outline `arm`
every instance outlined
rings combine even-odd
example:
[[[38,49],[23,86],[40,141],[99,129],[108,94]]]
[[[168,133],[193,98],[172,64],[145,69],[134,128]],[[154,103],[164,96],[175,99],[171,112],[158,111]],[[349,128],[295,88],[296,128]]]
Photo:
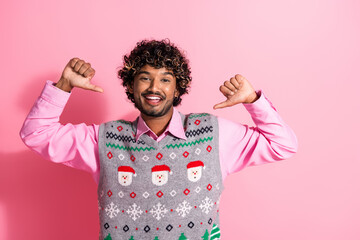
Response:
[[[239,171],[248,166],[253,166],[285,159],[290,157],[297,151],[298,145],[298,141],[294,132],[282,119],[273,105],[266,97],[262,90],[256,92],[248,80],[238,74],[226,82],[220,87],[220,91],[228,98],[223,102],[215,105],[214,109],[233,106],[242,103],[247,110],[251,115],[256,127],[249,127],[249,126],[219,118],[219,137],[220,159],[223,176],[223,180],[229,174]]]
[[[232,173],[239,171],[248,166],[255,166],[267,163],[275,162],[289,158],[296,153],[298,146],[298,141],[296,136],[292,129],[286,124],[266,96],[262,90],[256,91],[260,98],[252,103],[247,103],[243,104],[246,109],[250,114],[257,127],[251,127],[238,123],[233,122],[219,117],[219,137],[220,159],[222,168],[223,178]]]
[[[99,172],[98,148],[97,144],[98,138],[98,125],[93,124],[89,126],[82,124],[74,125],[70,124],[60,125],[59,118],[70,96],[69,92],[74,86],[69,84],[69,82],[65,82],[64,73],[71,68],[71,60],[64,70],[61,80],[56,84],[60,87],[55,87],[51,81],[47,82],[40,96],[33,106],[24,123],[20,132],[20,137],[29,148],[38,153],[45,158],[56,163],[62,163],[68,166],[83,170],[92,173],[95,181],[98,182]],[[68,89],[62,89],[61,86]],[[81,67],[76,70],[80,71]]]

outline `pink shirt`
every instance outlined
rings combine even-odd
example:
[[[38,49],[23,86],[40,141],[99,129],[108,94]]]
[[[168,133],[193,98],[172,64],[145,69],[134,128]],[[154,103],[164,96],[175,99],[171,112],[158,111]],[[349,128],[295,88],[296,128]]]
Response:
[[[99,125],[73,124],[67,124],[63,125],[59,123],[59,118],[71,94],[55,87],[51,81],[47,81],[42,93],[33,106],[24,123],[20,133],[21,138],[27,146],[48,160],[86,171],[91,173],[96,183],[99,184],[99,172],[98,139]],[[298,141],[294,132],[282,119],[273,105],[266,97],[262,89],[256,92],[261,97],[253,103],[243,104],[245,108],[250,114],[257,127],[251,127],[218,117],[219,131],[219,151],[222,176],[223,180],[230,174],[239,171],[248,166],[252,166],[279,161],[289,158],[297,151]],[[172,118],[163,134],[157,137],[148,127],[143,119],[139,116],[136,135],[137,140],[144,133],[159,141],[169,133],[182,139],[186,139],[179,112],[174,108]]]

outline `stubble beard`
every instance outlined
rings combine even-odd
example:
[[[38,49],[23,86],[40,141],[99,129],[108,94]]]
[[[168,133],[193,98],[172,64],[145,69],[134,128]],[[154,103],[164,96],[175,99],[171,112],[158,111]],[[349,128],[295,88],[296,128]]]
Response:
[[[173,104],[173,101],[171,101],[167,100],[163,108],[158,110],[154,109],[150,109],[148,110],[143,108],[143,106],[141,103],[141,97],[140,97],[136,100],[135,101],[135,107],[143,114],[147,116],[154,117],[161,117],[167,114],[170,110]],[[164,99],[163,101],[165,101]]]

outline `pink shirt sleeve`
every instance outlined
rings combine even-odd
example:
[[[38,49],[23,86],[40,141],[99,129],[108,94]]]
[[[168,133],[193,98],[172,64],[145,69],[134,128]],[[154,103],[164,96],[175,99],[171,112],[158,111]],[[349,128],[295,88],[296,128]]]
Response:
[[[54,86],[52,81],[47,81],[42,93],[33,106],[24,123],[20,132],[20,137],[28,147],[38,153],[43,157],[55,163],[59,163],[91,173],[96,183],[98,183],[99,179],[98,138],[98,133],[99,125],[93,124],[89,126],[83,123],[75,125],[71,124],[67,124],[63,125],[59,123],[60,116],[71,94],[61,90]]]
[[[40,96],[35,103],[27,117],[20,132],[20,135],[25,144],[43,157],[55,163],[59,163],[91,173],[97,185],[99,181],[98,134],[99,125],[93,124],[89,126],[83,123],[75,125],[71,124],[67,124],[63,125],[59,123],[60,116],[71,94],[56,88],[51,81],[47,81],[45,86]],[[261,90],[258,90],[260,98],[253,103],[243,105],[251,115],[256,127],[251,127],[230,121],[219,117],[219,142],[221,167],[223,179],[228,175],[241,170],[247,166],[253,166],[285,159],[290,157],[297,151],[298,143],[296,136],[292,130],[281,118],[274,107]]]
[[[252,127],[234,122],[218,117],[219,129],[219,139],[220,159],[223,181],[228,175],[239,171],[248,166],[254,166],[286,159],[291,157],[297,151],[298,145],[298,141],[296,136],[292,129],[284,122],[273,105],[267,98],[262,90],[256,91],[261,97],[252,103],[242,104],[250,114],[257,127]]]

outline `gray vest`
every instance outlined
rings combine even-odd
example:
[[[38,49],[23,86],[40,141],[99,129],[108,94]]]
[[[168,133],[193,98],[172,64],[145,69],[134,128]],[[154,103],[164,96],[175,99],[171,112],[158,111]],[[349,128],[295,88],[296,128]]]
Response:
[[[180,139],[170,134],[158,142],[144,133],[137,142],[135,138],[138,119],[133,122],[129,122],[121,120],[108,122],[100,125],[99,136],[100,176],[98,191],[100,230],[99,239],[130,240],[176,240],[189,239],[194,240],[209,239],[220,239],[219,202],[223,186],[219,159],[218,132],[218,122],[216,116],[204,113],[181,115],[187,141]]]

